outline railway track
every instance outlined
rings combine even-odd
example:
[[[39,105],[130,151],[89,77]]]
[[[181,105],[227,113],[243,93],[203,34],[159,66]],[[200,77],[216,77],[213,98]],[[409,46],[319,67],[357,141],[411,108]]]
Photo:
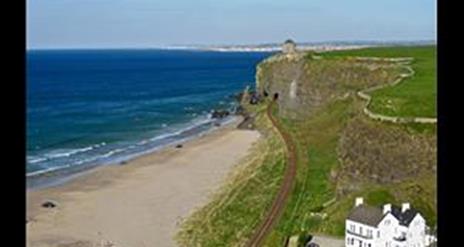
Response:
[[[296,174],[296,155],[295,146],[290,136],[285,132],[272,115],[272,109],[277,100],[273,100],[267,107],[267,115],[278,132],[284,141],[287,151],[287,164],[282,184],[278,193],[264,220],[261,223],[245,246],[250,247],[256,247],[261,246],[263,241],[274,225],[280,217],[285,207],[286,202],[291,192]]]

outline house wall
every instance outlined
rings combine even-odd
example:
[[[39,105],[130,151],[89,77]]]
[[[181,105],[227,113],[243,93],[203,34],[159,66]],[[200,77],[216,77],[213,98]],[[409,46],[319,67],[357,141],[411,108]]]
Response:
[[[380,230],[380,237],[377,241],[377,243],[376,243],[378,247],[396,247],[393,242],[393,238],[395,235],[395,228],[396,228],[398,232],[399,222],[391,213],[388,213],[382,220],[379,224],[378,227],[379,232]]]
[[[296,45],[291,43],[285,43],[284,45],[283,43],[282,52],[285,53],[291,53],[296,51]]]
[[[408,247],[424,247],[426,243],[425,242],[425,232],[426,226],[425,219],[419,214],[418,213],[410,224],[407,233],[407,237],[408,237],[407,241]]]
[[[427,247],[430,241],[426,231],[427,227],[426,222],[422,215],[418,212],[408,226],[401,225],[398,219],[389,212],[388,212],[377,226],[372,226],[346,219],[345,224],[345,246],[348,247]],[[404,234],[406,238],[405,241],[395,240],[401,237]],[[368,234],[368,230],[372,231],[372,238],[367,238]],[[432,240],[436,242],[436,238]],[[360,230],[362,227],[362,233]]]
[[[345,227],[346,231],[345,238],[345,246],[350,247],[375,247],[375,241],[377,229],[374,227],[357,222],[352,221],[347,219]],[[372,231],[372,239],[368,239],[364,237],[368,236],[368,231]],[[355,234],[351,234],[349,231],[351,231],[351,226],[354,226],[354,230]],[[351,239],[354,239],[353,244],[351,244]],[[362,233],[361,231],[362,228]],[[363,236],[358,236],[361,235]]]

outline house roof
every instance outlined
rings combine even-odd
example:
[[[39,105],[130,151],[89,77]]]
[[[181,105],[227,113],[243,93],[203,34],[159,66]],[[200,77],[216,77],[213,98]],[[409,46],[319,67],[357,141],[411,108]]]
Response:
[[[380,222],[383,218],[383,214],[382,209],[362,204],[354,208],[351,212],[348,217],[348,219],[353,221],[376,227]]]
[[[347,219],[357,222],[376,227],[381,222],[384,217],[383,211],[381,207],[374,207],[362,204],[354,208],[349,215]],[[408,227],[414,218],[419,212],[413,208],[408,209],[404,212],[401,212],[401,207],[395,206],[391,206],[391,213],[399,222],[399,224]]]
[[[396,217],[394,218],[397,218],[400,224],[404,226],[409,226],[409,225],[417,214],[419,212],[413,208],[411,208],[402,213],[401,211],[401,207],[396,206],[392,206],[391,211],[392,215]]]
[[[291,39],[287,39],[284,43],[286,44],[290,43],[295,44],[295,42]]]

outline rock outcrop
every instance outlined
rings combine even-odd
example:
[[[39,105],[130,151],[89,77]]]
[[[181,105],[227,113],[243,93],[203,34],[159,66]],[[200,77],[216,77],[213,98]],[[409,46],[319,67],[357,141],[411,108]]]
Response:
[[[322,58],[310,53],[294,52],[296,53],[279,53],[263,61],[257,66],[256,83],[258,93],[263,96],[268,95],[272,97],[278,97],[279,113],[285,117],[295,119],[307,117],[316,109],[324,105],[335,98],[342,97],[350,92],[356,93],[359,90],[366,88],[384,84],[393,81],[399,74],[399,67],[396,61],[372,60],[363,60],[351,58]]]
[[[220,119],[230,115],[230,112],[226,110],[213,110],[211,114],[211,118]]]

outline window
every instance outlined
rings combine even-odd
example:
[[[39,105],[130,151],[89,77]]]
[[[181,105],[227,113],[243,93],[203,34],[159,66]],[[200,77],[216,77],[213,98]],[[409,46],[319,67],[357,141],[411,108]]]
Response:
[[[347,243],[345,244],[350,245],[350,238],[348,236],[347,241]]]
[[[386,220],[384,224],[387,225],[391,224],[390,223],[390,220]]]
[[[360,225],[359,229],[361,236],[363,234],[363,230],[361,226]]]
[[[368,247],[371,247],[371,244],[369,242]]]
[[[354,224],[351,224],[350,227],[350,231],[355,232],[355,228]]]
[[[377,238],[380,238],[380,231],[377,231]]]
[[[354,240],[355,239],[351,238],[351,245],[354,245]]]

